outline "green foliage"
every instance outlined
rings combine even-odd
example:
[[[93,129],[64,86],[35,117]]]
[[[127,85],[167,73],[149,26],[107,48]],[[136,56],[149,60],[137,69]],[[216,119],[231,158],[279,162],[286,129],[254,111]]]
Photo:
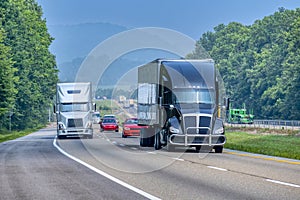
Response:
[[[42,19],[42,8],[33,0],[3,0],[0,4],[1,27],[4,31],[6,37],[4,38],[3,43],[10,48],[11,68],[18,70],[13,70],[14,77],[13,82],[17,91],[14,91],[12,97],[16,94],[15,100],[8,101],[10,106],[5,108],[9,109],[13,108],[12,124],[14,129],[23,130],[21,129],[31,128],[47,122],[47,112],[54,94],[55,94],[55,86],[58,80],[55,59],[53,55],[49,51],[49,47],[53,39],[48,34],[45,20]]]
[[[13,63],[10,52],[10,47],[5,45],[4,42],[5,34],[4,36],[4,32],[1,28],[0,31],[0,118],[2,122],[1,124],[0,122],[0,130],[4,124],[7,120],[8,113],[12,111],[17,91],[15,87],[15,85],[17,82],[18,78],[14,75],[16,72],[16,68],[13,67]]]
[[[227,93],[234,101],[234,107],[240,107],[245,102],[248,108],[253,108],[256,118],[273,119],[300,119],[300,103],[299,99],[300,79],[300,69],[299,65],[300,61],[300,52],[299,48],[300,44],[300,9],[292,10],[287,10],[280,8],[278,12],[257,21],[252,26],[247,26],[234,22],[227,25],[221,24],[214,28],[214,32],[208,32],[202,35],[197,43],[195,51],[188,57],[197,58],[201,58],[203,54],[198,52],[202,51],[202,47],[207,50],[210,55],[215,61],[224,80]]]

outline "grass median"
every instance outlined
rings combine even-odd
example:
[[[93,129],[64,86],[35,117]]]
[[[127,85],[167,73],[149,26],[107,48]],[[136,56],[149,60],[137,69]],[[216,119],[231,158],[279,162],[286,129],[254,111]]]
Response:
[[[227,143],[226,141],[225,148],[255,153],[268,155],[272,156],[276,156],[300,160],[300,139],[299,132],[293,131],[284,131],[280,132],[280,131],[273,132],[269,130],[261,130],[258,132],[255,130],[251,130],[247,129],[245,130],[241,129],[237,130],[232,130],[230,129],[226,131]]]

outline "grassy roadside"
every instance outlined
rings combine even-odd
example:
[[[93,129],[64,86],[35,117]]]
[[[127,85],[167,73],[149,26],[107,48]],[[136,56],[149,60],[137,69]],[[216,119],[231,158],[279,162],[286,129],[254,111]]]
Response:
[[[29,129],[22,131],[14,131],[10,132],[4,131],[1,132],[0,130],[0,143],[10,140],[13,140],[18,138],[21,137],[25,136],[38,130],[44,127],[42,127],[41,125],[41,127],[34,129]]]
[[[230,129],[226,131],[227,143],[225,144],[225,148],[244,151],[248,152],[268,155],[272,156],[276,156],[300,160],[300,139],[299,132],[293,131],[276,131],[276,132],[264,129],[259,131],[255,130],[243,129],[236,129],[232,130]]]

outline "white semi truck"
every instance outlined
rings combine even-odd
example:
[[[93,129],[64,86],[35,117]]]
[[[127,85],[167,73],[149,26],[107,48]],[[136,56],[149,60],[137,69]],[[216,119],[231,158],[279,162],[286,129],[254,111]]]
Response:
[[[202,60],[189,60],[181,59],[175,60],[161,59],[157,59],[138,68],[138,123],[146,127],[140,131],[140,146],[153,146],[158,150],[163,146],[167,146],[168,151],[177,146],[195,147],[198,152],[202,146],[208,146],[214,149],[216,153],[222,153],[224,145],[226,141],[224,126],[221,118],[220,111],[222,107],[223,100],[220,96],[219,91],[220,80],[218,80],[216,69],[214,65],[214,61],[210,59]]]
[[[93,131],[92,124],[93,120],[92,117],[93,111],[92,94],[91,83],[81,83],[78,82],[74,83],[57,83],[56,103],[55,110],[57,121],[57,137],[60,139],[64,138],[68,136],[78,136],[88,138],[93,138]]]

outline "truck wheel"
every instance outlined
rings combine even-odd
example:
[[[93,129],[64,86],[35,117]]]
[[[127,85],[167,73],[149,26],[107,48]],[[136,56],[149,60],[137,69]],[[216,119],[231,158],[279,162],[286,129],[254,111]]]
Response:
[[[122,132],[122,138],[126,138],[128,137],[124,135],[124,132]]]
[[[65,139],[67,137],[63,135],[58,135],[57,138],[60,139]]]
[[[154,146],[155,150],[157,150],[161,149],[162,146],[160,140],[160,132],[157,132],[155,135],[154,142]]]
[[[146,140],[148,138],[144,138],[146,137],[145,132],[147,132],[143,129],[141,129],[140,134],[140,146],[143,147],[147,147]]]
[[[222,153],[223,151],[223,146],[215,146],[214,149],[215,149],[215,153]]]
[[[167,151],[171,152],[175,151],[175,146],[168,142],[167,145]]]
[[[201,149],[201,146],[196,146],[195,148],[197,153],[199,153]]]

